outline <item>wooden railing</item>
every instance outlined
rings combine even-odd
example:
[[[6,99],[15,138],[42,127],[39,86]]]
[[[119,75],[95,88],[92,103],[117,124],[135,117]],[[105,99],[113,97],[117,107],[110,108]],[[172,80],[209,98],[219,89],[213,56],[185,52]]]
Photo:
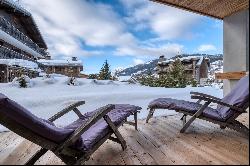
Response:
[[[222,80],[226,79],[231,80],[238,80],[245,76],[246,76],[247,72],[245,71],[241,71],[237,72],[233,72],[219,73],[215,73],[215,78],[218,79]]]

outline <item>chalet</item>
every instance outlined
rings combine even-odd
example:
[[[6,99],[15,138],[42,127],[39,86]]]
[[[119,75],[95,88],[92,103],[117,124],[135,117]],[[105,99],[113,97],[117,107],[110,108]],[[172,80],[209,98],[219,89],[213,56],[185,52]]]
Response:
[[[0,5],[0,82],[9,82],[13,80],[13,78],[20,76],[21,74],[25,74],[32,78],[38,76],[38,68],[37,59],[42,58],[47,55],[47,46],[33,18],[30,12],[29,12],[15,2],[8,0],[1,0]]]
[[[39,67],[43,70],[48,74],[52,74],[53,73],[65,75],[71,77],[81,77],[81,72],[83,71],[83,67],[82,62],[81,60],[77,60],[77,58],[76,57],[72,57],[72,59],[68,60],[51,60],[50,56],[46,56],[46,57],[47,58],[38,60],[39,64]]]
[[[190,79],[193,78],[195,78],[199,83],[204,79],[208,78],[208,71],[210,64],[209,59],[202,56],[197,56],[179,57],[172,58],[167,60],[164,56],[160,56],[157,66],[156,70],[159,76],[160,75],[165,74],[170,68],[172,63],[177,59],[175,58],[179,58],[183,65],[184,65],[186,74],[187,74]]]

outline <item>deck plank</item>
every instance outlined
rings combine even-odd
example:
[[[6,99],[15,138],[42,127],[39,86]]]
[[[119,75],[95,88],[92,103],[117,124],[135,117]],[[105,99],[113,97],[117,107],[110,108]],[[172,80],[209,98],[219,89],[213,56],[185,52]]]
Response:
[[[193,164],[197,165],[202,164],[210,165],[217,164],[249,164],[249,139],[230,129],[222,130],[217,125],[201,120],[196,120],[190,127],[184,135],[179,132],[182,127],[182,122],[179,120],[182,115],[179,114],[172,116],[151,118],[153,119],[147,125],[144,120],[138,120],[138,131],[134,131],[134,127],[127,125],[125,125],[119,128],[120,131],[127,143],[127,149],[123,152],[120,145],[109,140],[104,143],[91,157],[85,164],[90,165],[144,165],[167,164]],[[0,133],[0,164],[12,165],[24,164],[40,147],[22,138],[11,132],[7,132],[3,133]],[[64,163],[51,152],[48,152],[38,160],[35,164],[44,165],[64,165]],[[243,123],[248,126],[249,114],[246,114],[237,118]]]

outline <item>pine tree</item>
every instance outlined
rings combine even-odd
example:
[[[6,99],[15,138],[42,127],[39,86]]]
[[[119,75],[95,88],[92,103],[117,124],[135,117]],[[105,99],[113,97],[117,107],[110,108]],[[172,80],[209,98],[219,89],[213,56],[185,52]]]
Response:
[[[107,60],[106,60],[103,65],[103,66],[100,71],[99,74],[99,80],[112,80],[112,78],[109,64],[108,64]]]
[[[98,79],[98,74],[89,74],[88,79]]]
[[[182,88],[186,87],[186,86],[188,82],[188,81],[187,77],[185,73],[185,69],[184,66],[180,60],[181,59],[176,59],[173,63],[168,72],[166,76],[166,77],[168,84],[169,87]]]
[[[19,86],[22,88],[27,88],[27,83],[25,79],[25,76],[22,75],[18,80],[19,82]]]

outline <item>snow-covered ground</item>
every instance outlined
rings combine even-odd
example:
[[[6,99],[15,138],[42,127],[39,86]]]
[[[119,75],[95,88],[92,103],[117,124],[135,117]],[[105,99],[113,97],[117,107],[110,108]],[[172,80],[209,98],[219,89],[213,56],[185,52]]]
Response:
[[[142,107],[141,113],[138,115],[139,119],[145,119],[148,113],[147,106],[150,101],[160,97],[168,97],[192,101],[190,98],[190,91],[196,91],[214,95],[221,98],[223,94],[221,89],[213,87],[191,87],[174,89],[164,88],[155,88],[131,84],[126,82],[110,81],[102,81],[86,79],[78,79],[78,86],[68,86],[69,77],[60,76],[55,76],[51,78],[45,78],[41,77],[34,79],[30,79],[29,88],[19,88],[17,83],[0,84],[0,92],[22,105],[37,116],[42,118],[47,119],[68,105],[75,101],[82,100],[86,101],[85,105],[79,107],[82,113],[92,111],[107,104],[133,104]],[[56,122],[56,125],[63,126],[70,123],[77,118],[72,112]],[[155,116],[175,114],[175,111],[165,110],[160,110],[155,112]],[[4,127],[0,126],[0,131],[6,130]]]

